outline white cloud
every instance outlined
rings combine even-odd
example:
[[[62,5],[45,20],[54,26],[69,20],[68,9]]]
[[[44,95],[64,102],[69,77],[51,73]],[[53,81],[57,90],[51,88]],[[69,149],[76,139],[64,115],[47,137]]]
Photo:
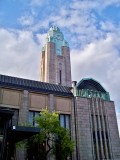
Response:
[[[115,24],[109,21],[105,21],[104,23],[102,20],[101,25],[101,29],[108,31],[108,30],[114,32],[116,31]]]
[[[96,29],[96,23],[98,23],[97,19],[96,21],[96,17],[92,12],[92,11],[96,11],[99,15],[99,13],[110,5],[112,5],[116,6],[120,4],[120,0],[111,0],[107,1],[101,0],[102,1],[84,0],[85,1],[74,0],[70,1],[68,5],[60,5],[60,9],[59,7],[57,11],[53,9],[53,12],[50,14],[48,16],[46,11],[46,17],[43,18],[45,19],[39,20],[39,16],[37,23],[33,21],[36,16],[35,6],[39,7],[40,4],[40,6],[42,5],[44,6],[49,4],[50,6],[54,8],[54,3],[52,4],[53,3],[49,0],[43,1],[45,0],[29,0],[30,4],[31,4],[30,8],[32,16],[27,16],[25,15],[20,18],[19,17],[19,21],[22,25],[31,26],[30,30],[31,29],[33,31],[37,31],[42,28],[47,28],[49,27],[49,23],[55,24],[61,27],[65,27],[71,31],[69,32],[80,33],[87,34],[90,38],[90,36],[95,38],[99,37],[100,34],[101,35],[100,29],[99,31],[97,27]],[[89,35],[90,31],[95,34],[93,36]],[[41,12],[41,16],[43,16],[44,8]],[[101,21],[101,23],[103,26],[104,29],[104,25]],[[95,36],[96,31],[97,33]],[[60,1],[57,2],[60,3]],[[97,34],[99,34],[98,37]],[[111,26],[112,28],[112,23]],[[59,13],[58,11],[59,9]],[[93,31],[94,29],[94,33]]]
[[[119,59],[119,50],[116,48],[119,47],[120,39],[116,38],[119,36],[116,34],[108,34],[106,38],[107,39],[103,39],[97,40],[85,46],[83,50],[75,49],[77,50],[71,50],[71,57],[72,61],[73,73],[77,73],[75,75],[75,79],[79,76],[77,75],[83,76],[81,75],[86,76],[88,73],[102,78],[104,77],[104,79],[109,77],[110,79],[110,70],[112,70],[116,63]],[[79,70],[75,72],[76,69],[74,68],[80,68],[82,69],[80,73],[79,74]],[[107,76],[105,77],[102,75],[105,74],[107,73]],[[116,64],[118,64],[117,68],[119,68],[119,63]],[[99,70],[99,75],[98,73]]]
[[[107,6],[111,5],[115,5],[119,6],[120,4],[120,0],[110,0],[108,1],[104,1],[104,5]]]
[[[97,40],[95,41],[90,44],[86,45],[83,50],[75,49],[77,50],[71,50],[71,57],[73,81],[77,79],[77,81],[81,80],[83,78],[92,77],[101,82],[106,89],[106,90],[110,92],[111,98],[113,100],[114,100],[118,101],[119,97],[120,89],[119,85],[120,77],[120,54],[118,48],[120,43],[120,39],[118,34],[108,34],[106,38],[107,39],[103,39]]]
[[[18,19],[18,20],[21,25],[23,25],[28,26],[33,25],[34,21],[34,20],[33,16],[23,16]]]
[[[85,0],[83,1],[74,1],[70,6],[71,8],[76,9],[85,10],[94,9],[98,7],[99,3],[100,2],[95,1]]]
[[[45,2],[43,0],[31,0],[31,5],[41,5]]]
[[[95,9],[100,10],[104,9],[109,6],[112,5],[114,5],[119,6],[120,4],[120,0],[105,0],[107,1],[103,0],[98,1],[88,0],[80,1],[82,0],[78,1],[80,0],[73,0],[73,1],[70,5],[70,7],[74,9],[87,10]]]
[[[39,45],[43,47],[44,46],[46,42],[46,38],[47,34],[46,33],[44,34],[37,34],[36,36],[38,40],[38,43],[41,44]]]
[[[8,75],[21,77],[33,79],[39,79],[39,68],[40,46],[39,46],[35,43],[34,38],[32,33],[28,31],[11,31],[3,29],[0,29],[0,46],[1,50],[0,63],[0,74],[8,74]]]
[[[37,24],[35,21],[32,25],[33,20],[31,20],[31,17],[24,16],[20,18],[22,24],[28,25],[30,22],[31,24],[28,29],[35,32],[41,29],[48,29],[50,24],[56,25],[63,29],[65,28],[68,30],[70,37],[72,33],[72,35],[71,44],[72,42],[75,47],[74,40],[76,39],[79,46],[81,45],[82,46],[95,40],[106,36],[106,33],[102,31],[110,31],[110,32],[116,29],[117,26],[111,22],[107,21],[103,21],[99,19],[99,23],[96,15],[91,11],[95,10],[99,14],[100,11],[104,9],[108,6],[113,4],[115,5],[119,4],[120,0],[114,0],[116,1],[110,0],[109,2],[103,1],[93,1],[89,0],[79,1],[73,0],[72,2],[71,0],[68,6],[64,6],[64,4],[60,9],[59,7],[59,12],[53,12],[50,14],[45,16],[48,16],[42,20],[41,19],[39,20],[38,18]],[[44,5],[50,3],[50,1],[36,0],[32,0],[31,3],[36,4],[42,4]],[[34,10],[35,10],[34,6],[32,9],[34,8]],[[99,16],[102,16],[102,12],[101,15]],[[33,15],[32,19],[34,17]],[[69,36],[68,39],[70,38]]]
[[[43,4],[48,2],[50,0],[30,0],[30,5],[33,6],[39,6],[43,5]]]
[[[48,29],[49,25],[49,19],[47,19],[43,21],[40,21],[29,28],[30,30],[34,32],[34,31],[38,31],[40,29]]]

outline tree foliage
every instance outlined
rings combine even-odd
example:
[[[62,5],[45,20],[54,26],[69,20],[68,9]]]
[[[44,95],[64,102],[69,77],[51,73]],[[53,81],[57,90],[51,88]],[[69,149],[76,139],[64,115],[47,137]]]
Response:
[[[51,113],[46,109],[45,108],[35,120],[38,125],[40,128],[40,133],[36,136],[35,137],[34,142],[39,143],[42,147],[43,145],[44,151],[42,151],[42,152],[44,159],[47,159],[48,153],[50,154],[54,154],[55,155],[57,160],[66,160],[68,156],[69,157],[70,157],[73,151],[74,144],[72,140],[71,142],[70,135],[70,131],[60,126],[59,117],[58,113],[54,112]]]

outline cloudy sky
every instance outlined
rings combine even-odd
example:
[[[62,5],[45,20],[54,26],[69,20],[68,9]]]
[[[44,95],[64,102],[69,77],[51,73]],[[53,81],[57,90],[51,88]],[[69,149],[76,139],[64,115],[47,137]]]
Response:
[[[111,99],[115,100],[118,122],[120,131],[120,100],[119,96],[120,92],[120,27],[120,0],[0,0],[0,68],[0,74],[2,74],[20,77],[31,79],[39,80],[39,71],[40,51],[45,42],[45,38],[48,31],[51,26],[54,25],[58,26],[63,33],[66,40],[68,41],[71,51],[72,79],[79,81],[83,78],[91,77],[95,79],[101,83],[111,95]]]

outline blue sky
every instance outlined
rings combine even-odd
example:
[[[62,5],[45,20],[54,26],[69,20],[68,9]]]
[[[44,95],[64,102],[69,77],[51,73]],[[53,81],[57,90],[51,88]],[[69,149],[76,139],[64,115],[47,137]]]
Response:
[[[120,80],[120,0],[53,0],[0,0],[0,46],[1,50],[0,63],[0,73],[2,74],[26,78],[31,79],[39,80],[40,49],[45,43],[45,38],[48,31],[51,26],[54,25],[58,26],[63,33],[66,40],[68,41],[71,51],[72,79],[75,80],[80,81],[82,78],[91,77],[95,79],[101,83],[110,93],[112,100],[115,100],[118,121],[120,129],[120,98],[119,100],[120,88],[119,84]]]

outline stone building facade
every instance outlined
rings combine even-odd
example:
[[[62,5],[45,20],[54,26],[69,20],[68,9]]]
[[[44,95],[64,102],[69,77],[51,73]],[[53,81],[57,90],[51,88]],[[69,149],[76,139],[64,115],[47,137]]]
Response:
[[[74,98],[75,98],[76,118],[77,137],[78,155],[78,159],[83,160],[100,160],[109,159],[116,160],[120,159],[120,143],[118,129],[116,117],[115,108],[114,102],[110,100],[110,97],[108,92],[104,89],[100,83],[93,79],[89,78],[88,79],[84,79],[79,82],[74,88],[76,94]]]
[[[41,54],[41,80],[43,82],[24,79],[10,76],[0,75],[0,160],[8,160],[7,157],[9,156],[13,157],[12,152],[12,142],[16,143],[16,142],[26,138],[38,132],[36,129],[26,128],[19,127],[20,124],[31,123],[34,127],[36,125],[33,118],[41,112],[43,108],[47,108],[50,112],[54,110],[59,112],[59,117],[61,126],[71,130],[71,137],[75,142],[74,152],[72,156],[72,160],[120,160],[120,143],[117,122],[116,117],[115,106],[113,101],[111,101],[109,93],[105,90],[101,84],[95,80],[91,78],[83,79],[78,83],[73,80],[71,88],[71,75],[70,56],[68,44],[64,39],[62,34],[58,28],[54,27],[50,30],[47,39],[47,43]],[[17,160],[26,158],[25,152],[21,152],[21,155],[17,154]],[[60,39],[62,42],[57,43]],[[54,40],[54,36],[56,37]]]
[[[35,127],[36,125],[34,121],[35,116],[37,116],[42,110],[43,109],[48,108],[49,111],[57,111],[61,114],[59,116],[61,125],[66,128],[70,129],[70,119],[72,111],[71,112],[72,107],[72,103],[73,95],[70,89],[70,87],[59,85],[30,80],[13,77],[2,75],[0,75],[0,124],[2,124],[0,127],[0,137],[3,139],[0,139],[1,144],[0,149],[0,159],[2,160],[6,159],[7,160],[8,152],[7,147],[8,149],[7,143],[9,142],[10,144],[11,138],[13,142],[16,142],[20,139],[17,137],[24,136],[20,138],[26,139],[25,134],[29,137],[31,130],[26,130],[26,128],[19,128],[15,130],[17,127],[28,123],[34,126]],[[8,111],[11,112],[13,111],[14,113],[12,118],[12,122],[9,122],[9,125],[13,124],[12,125],[9,133],[7,132],[8,128],[5,128],[6,124],[6,119],[5,114],[6,115]],[[18,153],[17,156],[17,160],[25,159],[25,153],[21,151],[20,156]],[[3,146],[5,148],[5,152],[3,155],[2,149]],[[3,109],[5,113],[4,115],[3,113]],[[6,138],[10,136],[10,140],[9,138]],[[5,137],[6,134],[8,136],[6,137]],[[11,149],[10,146],[9,149]],[[25,131],[22,130],[24,129]]]

